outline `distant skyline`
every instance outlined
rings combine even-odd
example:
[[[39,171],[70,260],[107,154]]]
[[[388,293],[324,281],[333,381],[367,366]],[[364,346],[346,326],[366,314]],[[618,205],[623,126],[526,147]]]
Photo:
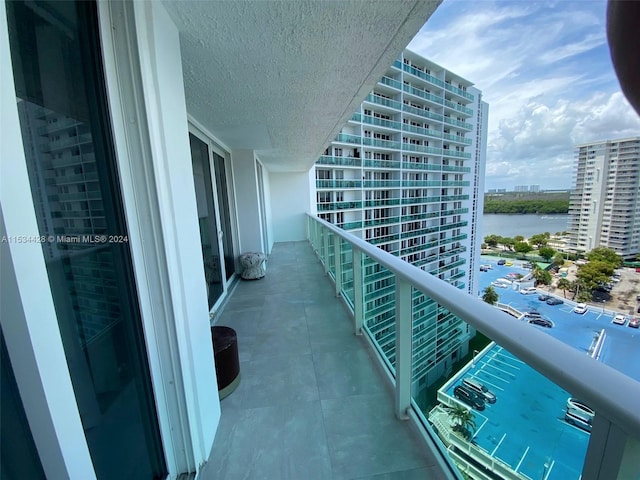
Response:
[[[541,189],[571,189],[574,169],[574,145],[586,142],[640,136],[640,119],[622,94],[610,58],[605,32],[606,2],[598,0],[541,2],[445,0],[407,47],[472,82],[483,92],[483,99],[489,103],[488,139],[485,190],[504,188],[511,191],[517,185],[540,185]]]

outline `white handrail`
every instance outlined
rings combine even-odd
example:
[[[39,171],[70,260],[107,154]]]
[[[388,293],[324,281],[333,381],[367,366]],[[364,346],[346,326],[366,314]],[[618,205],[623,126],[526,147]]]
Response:
[[[513,321],[513,317],[478,299],[459,290],[455,287],[383,250],[315,216],[308,214],[313,220],[350,243],[356,248],[441,305],[490,338],[559,386],[586,402],[596,411],[596,415],[604,417],[631,437],[640,438],[640,411],[636,400],[640,397],[640,383],[612,368],[595,360],[549,335],[522,322]]]

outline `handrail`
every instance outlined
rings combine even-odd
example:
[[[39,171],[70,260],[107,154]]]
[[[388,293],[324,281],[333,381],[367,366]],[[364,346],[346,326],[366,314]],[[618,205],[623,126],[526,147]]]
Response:
[[[506,349],[556,384],[589,404],[596,412],[596,416],[602,416],[631,437],[638,438],[640,430],[640,414],[637,403],[640,393],[640,384],[622,373],[585,355],[580,351],[525,323],[514,321],[513,317],[478,299],[462,292],[455,287],[383,250],[311,214],[306,214],[311,218],[383,266],[405,282],[422,292]]]

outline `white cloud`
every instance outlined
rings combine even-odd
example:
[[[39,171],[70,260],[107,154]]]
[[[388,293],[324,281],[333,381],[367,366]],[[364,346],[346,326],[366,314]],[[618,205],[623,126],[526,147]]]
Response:
[[[516,185],[539,184],[544,188],[571,187],[573,164],[573,146],[581,142],[640,135],[640,120],[621,94],[610,60],[605,35],[605,15],[606,3],[602,0],[585,2],[527,3],[519,1],[492,1],[474,2],[446,0],[408,47],[475,83],[489,104],[489,119],[486,188],[511,188]]]

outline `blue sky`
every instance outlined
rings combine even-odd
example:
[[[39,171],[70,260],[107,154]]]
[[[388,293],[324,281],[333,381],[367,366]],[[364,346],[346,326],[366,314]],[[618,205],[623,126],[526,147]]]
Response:
[[[640,136],[640,119],[621,93],[610,59],[605,30],[606,2],[600,0],[532,2],[526,1],[444,0],[410,44],[408,48],[473,82],[483,93],[483,99],[489,103],[489,122],[485,189],[504,188],[511,190],[517,185],[539,185],[544,189],[571,188],[574,168],[574,145],[598,140]]]

